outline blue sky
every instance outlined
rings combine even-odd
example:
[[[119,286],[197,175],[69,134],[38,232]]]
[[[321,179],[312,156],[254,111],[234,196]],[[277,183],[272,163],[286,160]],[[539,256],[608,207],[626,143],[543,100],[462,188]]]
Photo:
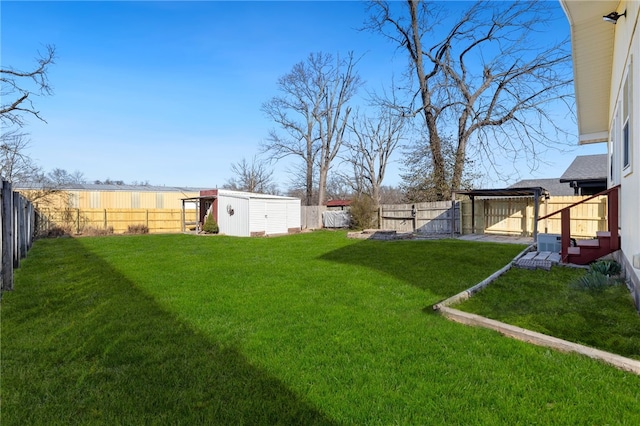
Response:
[[[31,119],[25,129],[32,141],[29,154],[47,171],[57,168],[82,171],[88,180],[112,178],[127,182],[144,181],[157,185],[211,187],[222,186],[231,176],[230,165],[244,158],[251,159],[274,124],[267,120],[260,110],[261,104],[277,94],[276,80],[313,52],[363,55],[358,68],[369,89],[380,90],[403,71],[407,59],[391,44],[376,34],[358,31],[366,17],[365,6],[359,2],[243,2],[23,2],[1,1],[1,64],[20,69],[31,69],[35,55],[47,44],[56,45],[57,59],[49,75],[55,94],[35,100],[47,124]],[[603,143],[562,154],[551,152],[546,159],[551,165],[541,167],[534,175],[521,170],[520,178],[560,176],[576,155],[607,152]],[[281,191],[287,188],[289,163],[284,161],[273,166]],[[399,182],[399,151],[385,183],[396,186]]]

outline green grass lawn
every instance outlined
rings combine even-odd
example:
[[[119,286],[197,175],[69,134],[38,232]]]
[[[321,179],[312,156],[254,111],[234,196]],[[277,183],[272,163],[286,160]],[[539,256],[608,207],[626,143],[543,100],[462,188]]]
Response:
[[[433,304],[475,284],[509,262],[523,247],[453,240],[392,242],[348,240],[343,232],[318,232],[278,238],[201,237],[185,235],[154,235],[38,240],[16,274],[15,291],[3,294],[1,340],[1,425],[109,424],[304,424],[487,424],[640,424],[640,377],[578,355],[560,353],[503,337],[497,333],[450,322],[430,310]]]
[[[640,360],[640,316],[635,309],[633,300],[626,286],[622,283],[600,290],[588,290],[575,284],[576,280],[585,274],[584,270],[558,266],[549,271],[531,271],[514,268],[510,270],[472,298],[458,305],[452,307],[546,334],[632,358]]]

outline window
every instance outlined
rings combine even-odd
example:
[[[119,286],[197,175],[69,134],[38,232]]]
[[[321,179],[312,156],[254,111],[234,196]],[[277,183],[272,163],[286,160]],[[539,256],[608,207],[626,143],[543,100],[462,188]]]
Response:
[[[631,153],[632,144],[631,137],[632,135],[631,122],[630,118],[632,114],[632,66],[630,65],[625,79],[622,94],[622,133],[621,137],[622,149],[622,164],[623,170],[630,172],[632,152]]]
[[[100,203],[100,192],[95,191],[91,191],[90,194],[90,208],[101,208]]]
[[[78,208],[79,206],[79,196],[78,192],[70,192],[69,195],[68,202],[68,206],[71,208]]]
[[[159,209],[163,209],[164,207],[164,194],[162,193],[156,193],[156,208]]]
[[[139,209],[140,207],[140,193],[138,192],[132,192],[131,195],[131,208],[135,209]]]
[[[620,183],[621,179],[621,148],[622,150],[621,137],[622,132],[620,124],[622,120],[622,102],[619,101],[614,112],[612,125],[610,135],[611,136],[609,149],[610,157],[610,183],[612,187]]]

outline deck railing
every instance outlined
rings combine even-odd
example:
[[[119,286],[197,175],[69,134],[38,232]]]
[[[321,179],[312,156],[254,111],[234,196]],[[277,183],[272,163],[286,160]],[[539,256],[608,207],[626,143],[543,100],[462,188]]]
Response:
[[[611,251],[619,250],[619,225],[618,220],[619,216],[618,212],[619,206],[619,192],[620,184],[606,190],[584,199],[545,216],[538,218],[538,221],[546,219],[557,214],[561,214],[561,258],[562,262],[566,262],[568,258],[568,250],[571,242],[570,221],[570,212],[572,208],[600,196],[607,196],[607,221],[611,244]]]

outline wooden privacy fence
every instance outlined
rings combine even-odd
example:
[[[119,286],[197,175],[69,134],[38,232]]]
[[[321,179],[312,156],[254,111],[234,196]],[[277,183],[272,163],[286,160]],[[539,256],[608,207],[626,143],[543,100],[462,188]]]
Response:
[[[301,229],[318,229],[322,227],[322,213],[327,210],[327,206],[301,206]]]
[[[395,230],[399,232],[416,232],[424,234],[445,234],[458,233],[460,228],[459,223],[459,202],[455,203],[455,213],[452,209],[452,203],[449,201],[441,201],[439,202],[429,202],[410,204],[381,205],[379,215],[380,228],[383,229]],[[452,231],[452,224],[456,227]],[[456,221],[451,221],[454,216]]]
[[[449,201],[407,204],[382,205],[379,213],[381,229],[388,229],[400,232],[416,232],[426,234],[472,234],[472,208],[470,199],[455,202],[455,211],[451,210],[453,204]],[[520,236],[532,236],[534,231],[534,198],[518,197],[520,198],[476,198],[475,221],[477,233]],[[606,197],[598,197],[576,207],[571,217],[571,234],[578,238],[590,238],[596,236],[596,231],[605,230],[607,226],[606,221],[607,204]],[[551,197],[541,203],[539,215],[544,216],[586,198],[577,196],[568,197]],[[538,232],[560,234],[561,224],[559,216],[543,220],[539,223]]]
[[[127,232],[129,226],[145,225],[151,233],[176,233],[182,231],[183,213],[182,209],[90,209],[68,208],[63,210],[57,209],[39,209],[40,217],[37,229],[38,235],[43,235],[53,228],[58,227],[75,234],[82,234],[90,229],[105,230],[112,228],[114,233],[122,233]],[[188,222],[196,222],[196,210],[186,210],[184,219]]]
[[[532,236],[534,228],[534,202],[532,198],[492,198],[480,199],[476,198],[475,221],[476,233],[521,236]],[[595,236],[597,231],[606,230],[607,226],[607,202],[606,197],[598,197],[576,207],[571,218],[571,234],[578,238],[591,238]],[[580,196],[568,196],[566,197],[552,197],[541,202],[539,213],[541,217],[587,198]],[[538,233],[561,234],[561,223],[559,215],[541,221],[538,225]],[[462,234],[472,234],[471,202],[464,200],[462,204]]]
[[[70,232],[80,234],[91,228],[98,229],[112,229],[116,233],[125,233],[130,225],[144,225],[153,233],[170,233],[182,231],[182,209],[102,209],[68,208],[64,209],[38,209],[37,234],[42,236],[52,227],[60,227]],[[380,228],[406,232],[415,232],[425,234],[472,234],[471,200],[456,201],[454,212],[450,201],[406,204],[381,205],[378,213]],[[522,236],[532,236],[534,227],[534,204],[532,198],[476,198],[476,233]],[[571,214],[571,233],[575,238],[588,238],[595,236],[596,231],[606,229],[606,197],[598,197],[579,206]],[[313,229],[322,227],[322,213],[327,207],[302,206],[302,229]],[[541,202],[539,215],[544,216],[583,199],[585,197],[551,197]],[[554,216],[539,223],[539,233],[560,233],[560,218]],[[185,210],[186,222],[196,221],[196,210]]]
[[[28,251],[32,246],[35,232],[36,213],[33,204],[19,193],[12,191],[12,184],[3,180],[0,192],[0,201],[1,239],[2,253],[0,267],[1,291],[13,290],[13,281],[14,269],[20,267],[20,260],[26,256]]]

